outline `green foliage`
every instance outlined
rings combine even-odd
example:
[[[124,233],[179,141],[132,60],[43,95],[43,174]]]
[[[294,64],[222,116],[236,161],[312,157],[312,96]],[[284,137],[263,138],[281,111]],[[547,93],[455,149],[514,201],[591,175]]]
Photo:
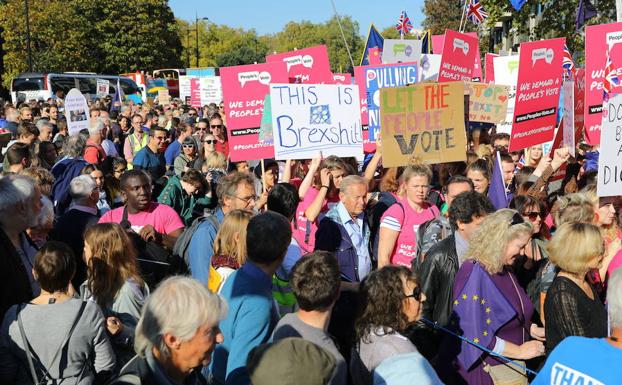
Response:
[[[460,27],[460,21],[463,14],[464,0],[425,0],[424,2],[423,13],[425,14],[425,18],[422,23],[422,27],[425,29],[429,29],[435,35],[444,34],[446,29],[458,31]],[[468,32],[474,31],[478,28],[472,23],[467,20],[465,27],[465,31]]]

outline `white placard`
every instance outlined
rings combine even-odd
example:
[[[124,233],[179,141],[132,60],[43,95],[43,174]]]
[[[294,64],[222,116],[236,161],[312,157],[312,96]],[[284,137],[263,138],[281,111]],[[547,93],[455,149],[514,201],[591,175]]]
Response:
[[[275,155],[276,160],[295,159],[307,159],[317,157],[321,151],[322,156],[335,155],[342,157],[356,157],[361,160],[363,156],[363,144],[358,85],[323,85],[287,84],[271,84],[270,88]]]
[[[419,76],[419,82],[430,81],[437,81],[440,68],[442,55],[434,54],[426,54],[421,56],[419,63],[419,69],[420,67]]]
[[[204,106],[213,103],[218,104],[223,101],[221,80],[219,76],[213,76],[209,77],[200,77],[200,85],[201,105]]]
[[[84,96],[78,89],[74,88],[67,93],[65,100],[65,114],[67,118],[68,131],[70,135],[78,134],[83,129],[88,129],[90,121],[89,109],[86,98]]]
[[[109,95],[109,81],[106,79],[97,79],[97,89],[96,93],[97,97],[104,97],[108,95]]]
[[[421,56],[421,48],[422,44],[421,40],[411,40],[389,39],[384,40],[382,55],[382,63],[386,64],[401,63],[407,63],[418,62]]]
[[[563,122],[563,134],[562,145],[568,148],[571,156],[575,158],[575,131],[574,110],[575,106],[574,95],[574,81],[566,80],[563,85],[563,105],[564,109]]]
[[[501,56],[493,58],[494,64],[494,72],[495,84],[510,86],[508,96],[507,113],[505,122],[497,124],[497,133],[505,133],[510,134],[511,132],[514,113],[518,75],[519,55],[515,55],[511,56]]]
[[[180,98],[184,103],[188,104],[190,103],[185,101],[191,99],[191,77],[189,76],[180,76],[179,79],[179,90]]]
[[[622,154],[622,94],[611,95],[609,101],[604,103],[600,142],[600,151],[598,164],[597,187],[598,197],[617,196],[622,195],[622,162],[620,162]]]

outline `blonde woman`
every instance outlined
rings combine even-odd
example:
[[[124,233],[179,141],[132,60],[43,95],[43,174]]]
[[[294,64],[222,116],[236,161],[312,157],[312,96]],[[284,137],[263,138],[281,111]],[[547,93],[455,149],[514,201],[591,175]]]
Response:
[[[118,359],[121,364],[128,361],[133,355],[133,344],[134,330],[138,321],[144,303],[149,294],[149,288],[139,275],[134,248],[124,229],[117,223],[101,223],[87,229],[84,236],[84,248],[83,255],[87,268],[87,281],[80,286],[81,297],[96,302],[100,307],[106,318],[106,327]]]
[[[525,151],[525,165],[536,168],[542,159],[543,155],[543,150],[542,145],[537,145],[527,148]]]
[[[544,305],[547,342],[546,349],[549,354],[561,340],[569,336],[580,336],[594,338],[602,338],[607,336],[607,312],[595,289],[587,278],[588,271],[598,268],[602,262],[605,249],[601,232],[597,226],[585,223],[566,223],[559,227],[547,246],[550,259],[560,270],[548,291]]]
[[[252,216],[251,212],[244,210],[233,210],[225,216],[223,221],[220,226],[213,245],[213,256],[211,262],[213,270],[210,271],[208,286],[213,292],[218,292],[226,280],[232,273],[243,265],[246,260],[246,230],[249,222]]]
[[[463,333],[464,337],[508,358],[516,360],[527,360],[544,354],[544,344],[540,341],[532,339],[544,340],[544,330],[531,323],[534,310],[529,298],[512,272],[511,267],[518,255],[523,252],[532,234],[532,224],[528,222],[515,210],[502,209],[486,217],[471,239],[463,263],[456,276],[453,291],[453,315],[455,327]],[[443,352],[458,352],[455,363],[458,368],[458,375],[469,385],[492,385],[495,378],[504,375],[512,377],[512,384],[527,384],[527,377],[519,371],[509,368],[501,361],[493,358],[479,349],[457,339],[446,340],[442,348]]]

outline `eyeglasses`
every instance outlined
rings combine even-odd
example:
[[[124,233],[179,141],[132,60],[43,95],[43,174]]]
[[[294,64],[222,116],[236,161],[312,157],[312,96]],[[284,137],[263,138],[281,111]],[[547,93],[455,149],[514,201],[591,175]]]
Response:
[[[523,217],[529,217],[527,218],[531,221],[535,221],[538,217],[541,217],[540,212],[534,211],[531,212],[523,213]]]
[[[217,125],[210,125],[211,128],[221,128],[224,126],[221,124]]]
[[[509,227],[519,224],[521,224],[525,222],[523,217],[518,213],[515,213],[513,216],[511,221]]]
[[[204,143],[209,144],[216,144],[216,140],[205,140]]]
[[[422,291],[420,286],[416,286],[413,290],[413,293],[409,295],[406,295],[405,298],[414,298],[415,300],[420,302],[421,300]]]
[[[193,117],[197,115],[193,113],[191,115],[189,112],[188,116],[191,117]]]
[[[246,203],[246,205],[248,205],[252,202],[253,202],[257,201],[258,197],[259,196],[254,195],[244,198],[239,197],[234,195],[235,198],[240,200]]]

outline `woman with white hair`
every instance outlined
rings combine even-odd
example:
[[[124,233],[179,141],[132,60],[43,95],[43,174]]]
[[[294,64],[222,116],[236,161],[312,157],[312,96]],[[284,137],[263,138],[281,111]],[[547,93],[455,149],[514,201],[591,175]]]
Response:
[[[456,275],[453,292],[452,317],[450,324],[466,339],[484,348],[478,347],[455,338],[447,341],[441,349],[441,353],[455,359],[455,363],[458,368],[458,382],[466,381],[469,385],[489,385],[500,383],[499,379],[512,380],[511,384],[527,384],[527,377],[524,371],[515,366],[511,366],[491,355],[489,351],[513,360],[520,360],[524,368],[524,361],[544,354],[544,329],[531,323],[534,309],[530,299],[520,285],[511,268],[517,256],[522,253],[532,234],[533,227],[531,223],[524,220],[523,216],[515,210],[502,209],[485,218],[471,239],[466,253],[464,262]],[[445,383],[454,383],[454,379],[444,378]]]
[[[206,366],[210,363],[215,346],[223,342],[223,336],[219,328],[219,323],[226,316],[227,306],[223,299],[192,278],[177,276],[163,281],[144,304],[141,317],[136,327],[135,348],[137,355],[122,370],[119,378],[111,383],[133,385],[140,384],[159,385],[180,384],[208,384],[200,372],[201,366]]]
[[[531,385],[563,384],[564,379],[572,378],[572,384],[619,384],[622,373],[620,369],[620,362],[622,362],[622,269],[618,269],[612,273],[608,281],[607,295],[610,327],[610,335],[606,338],[590,338],[573,336],[565,338],[551,353],[542,369]]]

